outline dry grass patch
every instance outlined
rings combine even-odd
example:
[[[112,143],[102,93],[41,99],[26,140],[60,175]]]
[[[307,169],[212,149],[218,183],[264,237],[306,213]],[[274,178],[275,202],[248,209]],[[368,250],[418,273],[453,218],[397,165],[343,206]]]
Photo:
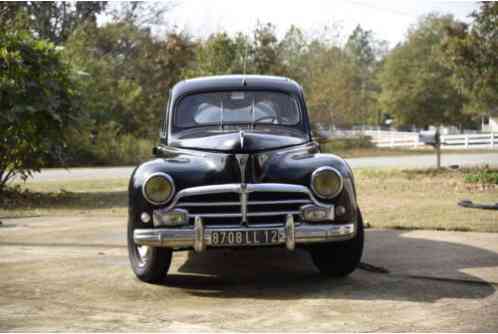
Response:
[[[481,203],[498,203],[498,185],[489,184],[469,183],[465,181],[465,176],[473,170],[430,170],[412,170],[408,171],[390,170],[355,170],[360,205],[363,209],[365,218],[371,227],[411,229],[425,229],[471,231],[498,232],[498,211],[463,208],[456,205],[460,201],[466,199]]]

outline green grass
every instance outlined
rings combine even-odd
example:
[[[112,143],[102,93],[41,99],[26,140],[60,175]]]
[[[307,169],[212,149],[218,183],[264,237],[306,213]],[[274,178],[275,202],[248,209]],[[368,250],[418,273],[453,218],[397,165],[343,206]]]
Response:
[[[482,169],[437,170],[433,169],[415,170],[377,169],[358,169],[355,173],[359,202],[368,226],[376,228],[423,229],[463,231],[498,232],[498,211],[463,208],[456,205],[460,200],[469,199],[474,202],[491,204],[498,202],[498,185],[490,183],[468,183],[465,176],[482,173]],[[110,215],[125,216],[127,212],[127,179],[116,179],[105,181],[72,181],[50,182],[29,182],[20,186],[21,192],[10,193],[2,197],[0,205],[0,217],[68,215]]]
[[[498,183],[498,169],[493,169],[486,168],[476,171],[469,171],[469,172],[465,174],[464,180],[469,183],[478,183],[484,185],[490,184],[493,185],[497,185]]]
[[[40,216],[55,215],[75,215],[82,214],[93,215],[106,214],[125,215],[127,208],[127,193],[128,179],[114,179],[110,180],[105,180],[49,182],[29,182],[17,185],[18,191],[10,191],[4,195],[0,201],[0,217]]]

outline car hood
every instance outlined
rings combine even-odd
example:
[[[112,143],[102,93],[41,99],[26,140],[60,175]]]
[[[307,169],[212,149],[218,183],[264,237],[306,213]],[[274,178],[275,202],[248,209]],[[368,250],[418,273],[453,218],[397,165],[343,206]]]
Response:
[[[253,153],[298,145],[302,144],[310,140],[301,134],[294,133],[290,131],[270,133],[265,132],[241,131],[221,133],[217,132],[209,132],[181,135],[171,139],[170,146],[185,148],[219,152],[234,153]]]

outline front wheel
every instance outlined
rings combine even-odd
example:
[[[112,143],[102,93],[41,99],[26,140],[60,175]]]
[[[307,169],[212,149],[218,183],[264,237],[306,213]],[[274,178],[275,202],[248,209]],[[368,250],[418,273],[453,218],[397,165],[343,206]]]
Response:
[[[130,217],[128,224],[128,232],[127,234],[129,259],[133,270],[137,277],[141,280],[148,283],[158,283],[164,280],[171,264],[172,250],[167,248],[145,246],[139,245],[134,242],[133,233],[135,229],[140,223],[135,221]]]
[[[312,259],[315,265],[319,270],[321,274],[333,277],[343,277],[348,275],[354,271],[360,262],[363,250],[364,240],[364,232],[362,216],[358,209],[357,232],[354,238],[346,241],[333,242],[314,245],[310,250]]]

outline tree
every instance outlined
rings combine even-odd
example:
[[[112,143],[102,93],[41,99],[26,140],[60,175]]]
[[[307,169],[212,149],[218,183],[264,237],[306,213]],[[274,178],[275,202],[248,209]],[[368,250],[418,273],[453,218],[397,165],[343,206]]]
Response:
[[[24,179],[47,164],[50,160],[59,158],[56,153],[60,151],[65,144],[64,129],[69,126],[78,114],[78,102],[75,85],[70,76],[69,68],[62,62],[60,54],[53,44],[44,41],[34,40],[28,33],[8,33],[0,31],[0,108],[1,112],[0,117],[0,192],[4,189],[8,181],[18,174]]]
[[[374,80],[374,73],[377,67],[376,53],[375,46],[376,42],[373,37],[373,32],[368,30],[364,30],[359,24],[350,35],[345,46],[345,52],[350,58],[354,66],[353,90],[354,97],[354,107],[355,119],[360,120],[364,124],[370,119],[375,119],[376,96],[380,90]]]
[[[194,57],[194,46],[188,35],[180,33],[170,33],[162,40],[153,38],[149,29],[136,26],[133,22],[117,22],[98,28],[83,27],[70,37],[65,47],[65,55],[70,63],[81,73],[85,73],[82,83],[82,94],[89,120],[95,131],[106,131],[105,124],[114,121],[120,135],[131,134],[138,137],[156,138],[157,128],[154,124],[159,124],[159,116],[165,105],[169,88],[176,82],[181,80],[185,68],[190,67]]]
[[[166,25],[165,14],[175,6],[175,3],[171,1],[166,1],[156,2],[126,1],[115,4],[111,4],[108,8],[107,12],[112,16],[114,22],[126,22],[131,23],[140,28],[153,25]]]
[[[469,97],[471,104],[471,112],[478,112],[487,111],[498,106],[498,2],[482,2],[479,11],[475,11],[471,16],[475,19],[470,26],[462,22],[447,26],[448,35],[443,45],[445,55],[444,59],[448,65],[454,72],[454,79],[457,86]]]
[[[286,75],[286,68],[282,61],[278,40],[275,32],[276,28],[273,24],[267,23],[266,25],[258,24],[254,32],[253,66],[256,73],[261,74]]]
[[[212,35],[206,40],[199,43],[196,49],[195,63],[191,69],[187,68],[185,72],[186,77],[227,74],[236,73],[243,73],[244,59],[246,53],[250,47],[250,45],[238,43],[237,39],[233,39],[225,32],[221,32]]]
[[[0,13],[4,12],[6,17],[14,15],[15,16],[23,15],[27,21],[26,23],[29,29],[36,37],[49,40],[56,44],[62,44],[78,26],[85,23],[96,26],[97,19],[97,15],[103,11],[106,7],[107,2],[97,2],[93,1],[83,2],[73,2],[61,1],[43,2],[28,1],[9,3],[4,2],[0,3]]]
[[[397,47],[386,57],[383,69],[379,75],[379,79],[382,89],[380,100],[383,111],[394,116],[398,125],[425,127],[432,124],[438,125],[445,124],[458,124],[466,120],[463,110],[464,97],[455,87],[452,82],[452,70],[440,62],[443,56],[441,47],[447,26],[456,23],[452,16],[445,16],[429,15],[420,20],[418,24],[410,29],[406,41]]]
[[[307,74],[307,78],[304,82],[307,96],[307,102],[312,120],[318,122],[343,126],[350,125],[355,122],[354,116],[355,112],[354,105],[354,68],[353,64],[345,54],[342,49],[336,46],[328,46],[316,40],[310,43],[308,52],[306,57],[307,61],[306,70]]]
[[[375,60],[375,56],[373,42],[373,35],[372,31],[368,30],[364,30],[359,24],[356,27],[348,38],[345,48],[347,53],[352,59],[355,64],[363,69],[369,70],[373,67]]]
[[[305,65],[306,61],[306,54],[308,50],[308,42],[302,30],[292,24],[279,44],[279,48],[282,56],[282,60],[287,69],[288,75],[293,79],[299,82],[303,82],[306,75]]]

